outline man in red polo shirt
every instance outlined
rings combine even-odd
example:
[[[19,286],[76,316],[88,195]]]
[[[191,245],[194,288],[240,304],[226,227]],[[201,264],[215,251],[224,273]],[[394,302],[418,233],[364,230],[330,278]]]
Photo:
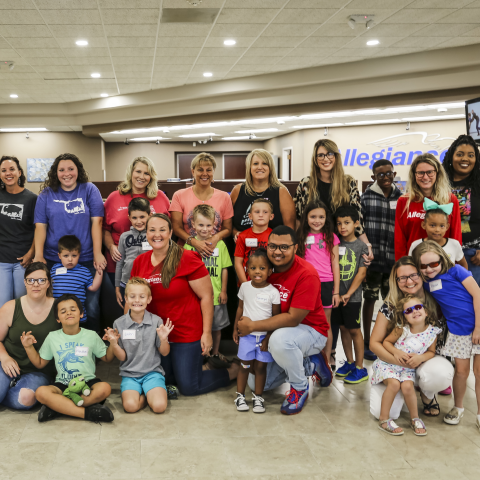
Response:
[[[269,278],[269,282],[279,290],[281,301],[281,313],[268,319],[254,322],[247,317],[242,317],[238,324],[239,333],[243,336],[257,330],[274,332],[270,337],[268,349],[275,361],[268,365],[265,390],[276,388],[287,380],[291,384],[291,389],[281,407],[281,412],[288,415],[300,413],[308,396],[308,376],[312,375],[319,381],[321,386],[329,386],[332,380],[332,372],[322,350],[326,344],[329,326],[321,302],[321,284],[317,271],[306,261],[296,256],[297,245],[295,232],[287,226],[278,226],[270,233],[268,247],[268,256],[274,266],[274,272]]]

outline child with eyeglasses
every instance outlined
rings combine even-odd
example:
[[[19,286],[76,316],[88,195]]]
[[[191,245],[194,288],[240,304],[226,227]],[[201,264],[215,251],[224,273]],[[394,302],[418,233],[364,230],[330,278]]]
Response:
[[[372,385],[383,383],[387,386],[382,397],[378,429],[394,436],[404,435],[404,431],[389,416],[390,411],[397,393],[401,390],[410,413],[411,419],[411,426],[416,436],[425,436],[427,433],[425,425],[418,415],[417,399],[414,387],[415,379],[415,368],[434,357],[437,337],[441,329],[433,325],[428,311],[417,297],[407,296],[400,300],[397,306],[397,316],[399,320],[397,324],[383,342],[384,348],[393,355],[400,365],[390,364],[378,359],[373,364]]]
[[[445,423],[455,425],[459,423],[464,414],[463,400],[466,390],[468,377],[470,373],[470,358],[474,357],[473,367],[476,381],[477,403],[478,407],[476,425],[480,431],[480,354],[480,288],[472,277],[472,273],[459,265],[454,265],[445,251],[436,242],[425,241],[414,249],[413,258],[423,277],[425,289],[432,295],[439,305],[447,322],[448,332],[445,344],[440,351],[443,356],[450,356],[455,358],[455,372],[453,380],[454,406],[444,418]]]

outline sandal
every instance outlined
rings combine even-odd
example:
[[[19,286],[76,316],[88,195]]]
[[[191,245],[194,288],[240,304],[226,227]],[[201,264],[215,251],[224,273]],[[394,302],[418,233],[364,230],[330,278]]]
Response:
[[[395,436],[399,436],[404,434],[404,431],[402,430],[399,432],[395,432],[396,429],[400,428],[395,422],[392,418],[390,418],[386,420],[379,420],[378,428],[383,431],[391,435]],[[386,428],[385,428],[381,426],[385,424],[386,424]]]
[[[436,417],[440,415],[440,407],[437,401],[435,395],[434,398],[428,404],[421,399],[423,404],[424,408],[423,412],[425,416],[430,417]],[[431,410],[433,409],[438,410],[438,414],[433,414],[429,412],[427,414],[426,410]]]
[[[427,434],[426,427],[423,421],[419,418],[412,418],[411,421],[411,427],[413,430],[415,435],[418,436],[426,436]],[[423,429],[426,431],[423,433],[417,433],[417,429],[418,431],[419,429]]]

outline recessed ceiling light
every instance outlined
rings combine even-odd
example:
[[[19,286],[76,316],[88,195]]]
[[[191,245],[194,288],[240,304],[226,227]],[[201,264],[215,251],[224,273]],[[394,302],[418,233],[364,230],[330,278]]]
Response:
[[[77,42],[76,40],[76,45],[81,46],[86,46],[88,45],[88,41],[84,40],[78,40]]]
[[[104,98],[109,96],[109,94],[105,93],[100,94],[101,97],[105,97]]]
[[[236,41],[232,39],[229,39],[224,41],[224,45],[228,46],[232,46],[236,44]]]
[[[204,72],[203,75],[205,77],[212,77],[213,75],[213,73],[209,72]]]
[[[156,137],[141,137],[129,139],[129,141],[139,141],[137,142],[147,141],[166,140],[170,138],[158,137],[158,136]]]
[[[203,137],[218,136],[217,134],[211,133],[198,133],[196,134],[191,134],[183,135],[179,135],[179,137],[188,138],[199,137]]]
[[[437,111],[441,113],[443,112],[447,112],[448,110],[448,109],[444,107],[439,107]]]
[[[32,132],[47,131],[47,129],[42,127],[43,128],[39,128],[33,127],[35,128],[4,128],[0,129],[0,132]]]
[[[10,98],[18,98],[18,95],[16,94],[12,94],[11,93]]]
[[[256,133],[271,132],[275,132],[280,131],[276,128],[268,128],[264,129],[256,129],[237,131],[235,133],[245,134],[248,133]]]
[[[100,78],[101,76],[101,74],[99,73],[92,73],[91,76],[93,78]]]
[[[250,136],[239,136],[235,137],[223,137],[222,140],[249,140],[251,139]]]
[[[370,40],[366,43],[368,46],[372,46],[377,45],[380,43],[379,40]]]

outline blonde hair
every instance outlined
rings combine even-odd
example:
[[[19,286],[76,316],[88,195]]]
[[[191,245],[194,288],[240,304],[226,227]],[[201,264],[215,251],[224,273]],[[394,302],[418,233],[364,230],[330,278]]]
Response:
[[[166,257],[165,258],[161,271],[161,278],[163,287],[168,289],[171,281],[176,274],[184,249],[170,239]],[[151,220],[155,218],[161,219],[167,222],[170,233],[172,230],[172,224],[170,219],[167,215],[156,213],[149,217],[146,224],[147,231],[148,229],[148,225]],[[156,266],[151,273],[159,273],[159,266]]]
[[[258,156],[262,161],[266,162],[269,168],[269,187],[283,187],[282,183],[278,179],[272,155],[267,151],[263,149],[255,149],[249,153],[246,159],[245,189],[247,194],[251,196],[255,196],[257,194],[253,188],[253,180],[251,172],[251,164],[254,156]]]
[[[133,277],[128,280],[128,281],[125,287],[125,295],[129,294],[128,293],[129,287],[134,286],[142,286],[148,289],[149,295],[150,297],[151,295],[151,288],[149,284],[144,278],[138,277]]]
[[[444,249],[435,242],[428,240],[425,241],[420,243],[413,251],[412,256],[417,268],[420,272],[424,281],[426,279],[422,272],[420,268],[421,262],[421,256],[427,252],[431,252],[437,254],[440,258],[442,267],[438,275],[444,274],[454,266],[453,262],[450,259]]]
[[[198,155],[194,157],[191,163],[191,170],[195,170],[198,165],[203,162],[204,163],[210,163],[215,171],[216,167],[216,163],[215,159],[213,155],[205,152],[203,152],[198,154]]]
[[[425,154],[419,155],[413,160],[409,171],[406,189],[406,195],[408,198],[405,209],[407,211],[411,202],[424,202],[424,196],[416,180],[416,170],[419,164],[424,163],[432,166],[436,172],[436,179],[433,188],[432,195],[432,199],[439,204],[445,204],[450,203],[451,197],[451,186],[449,180],[443,167],[434,155],[426,152]]]
[[[147,157],[141,156],[134,158],[127,168],[125,181],[119,184],[117,188],[121,195],[125,195],[132,192],[132,175],[135,168],[136,164],[140,162],[147,166],[147,171],[151,178],[149,183],[146,188],[146,194],[149,199],[156,199],[158,192],[157,176],[153,162]]]
[[[254,205],[259,203],[263,203],[268,205],[270,209],[270,213],[274,214],[273,213],[273,206],[271,202],[267,199],[263,198],[257,198],[252,202],[250,211],[252,210]]]
[[[400,299],[396,306],[396,315],[398,320],[397,324],[397,328],[401,328],[410,324],[405,317],[404,311],[405,309],[405,304],[412,300],[416,299],[422,304],[426,314],[425,325],[435,325],[435,321],[431,319],[431,314],[428,307],[424,303],[421,299],[414,295],[406,295],[404,298]]]
[[[215,208],[210,205],[204,204],[200,204],[196,206],[195,206],[192,212],[192,217],[195,222],[196,219],[199,214],[206,218],[210,220],[215,220]]]
[[[333,152],[335,155],[335,162],[331,174],[331,206],[333,213],[339,206],[350,204],[350,184],[354,178],[344,173],[341,154],[336,143],[331,140],[325,139],[321,139],[315,143],[312,155],[308,195],[309,202],[319,201],[320,197],[318,191],[318,179],[320,170],[316,157],[318,148],[322,146],[326,148],[328,152]]]

